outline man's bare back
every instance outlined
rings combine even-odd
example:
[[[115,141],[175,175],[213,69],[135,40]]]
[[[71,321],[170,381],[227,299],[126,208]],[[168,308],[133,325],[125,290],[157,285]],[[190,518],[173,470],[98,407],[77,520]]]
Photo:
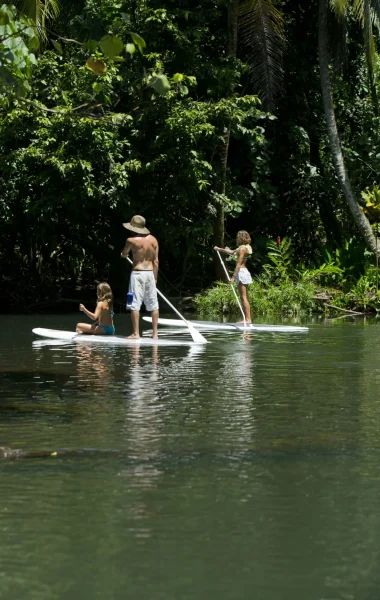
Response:
[[[122,257],[126,257],[132,251],[133,269],[135,271],[153,271],[155,280],[157,283],[158,267],[159,262],[158,259],[158,243],[156,238],[149,234],[150,235],[138,236],[134,236],[127,239],[125,246],[121,254]]]
[[[127,239],[125,246],[121,254],[121,258],[127,258],[129,253],[132,252],[132,257],[133,269],[130,277],[128,293],[129,299],[128,307],[131,312],[131,316],[133,332],[129,337],[135,339],[139,339],[140,335],[139,330],[139,315],[142,304],[144,304],[147,311],[151,312],[152,318],[153,338],[158,338],[158,325],[159,307],[156,288],[159,262],[158,257],[158,243],[156,239],[145,226],[145,218],[140,215],[134,215],[129,223],[123,223],[123,227],[135,234]]]

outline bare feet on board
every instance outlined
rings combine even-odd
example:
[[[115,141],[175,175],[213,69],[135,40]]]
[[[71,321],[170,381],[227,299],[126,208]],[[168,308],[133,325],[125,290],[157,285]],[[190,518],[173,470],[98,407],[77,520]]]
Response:
[[[79,334],[83,334],[83,333],[80,329],[76,328],[76,333]]]
[[[252,324],[252,321],[250,321],[246,320],[248,321],[243,322],[245,321],[240,321],[235,324],[240,324],[244,325],[245,324],[249,325]]]
[[[140,339],[140,336],[134,333],[128,336],[127,337],[126,339],[136,339],[136,340]]]

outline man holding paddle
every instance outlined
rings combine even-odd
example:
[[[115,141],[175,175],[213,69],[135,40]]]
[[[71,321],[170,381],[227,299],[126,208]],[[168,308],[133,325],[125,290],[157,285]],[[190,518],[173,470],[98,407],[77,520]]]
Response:
[[[156,285],[157,281],[159,260],[158,259],[158,243],[156,239],[145,226],[145,218],[139,215],[134,215],[129,223],[123,223],[124,227],[133,233],[126,241],[125,247],[121,253],[122,258],[128,258],[129,251],[132,252],[133,268],[130,279],[128,295],[130,299],[128,303],[128,307],[131,311],[131,316],[133,331],[129,338],[136,339],[140,339],[139,326],[139,319],[141,306],[143,302],[147,311],[151,312],[152,319],[153,335],[154,340],[158,338],[158,325],[159,309]]]

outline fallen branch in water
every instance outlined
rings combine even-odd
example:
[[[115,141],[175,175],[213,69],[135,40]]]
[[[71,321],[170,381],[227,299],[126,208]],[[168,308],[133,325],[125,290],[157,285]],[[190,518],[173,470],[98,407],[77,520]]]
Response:
[[[344,312],[353,314],[364,315],[365,313],[357,311],[346,309],[329,304],[326,304],[327,307],[332,308],[336,310]]]

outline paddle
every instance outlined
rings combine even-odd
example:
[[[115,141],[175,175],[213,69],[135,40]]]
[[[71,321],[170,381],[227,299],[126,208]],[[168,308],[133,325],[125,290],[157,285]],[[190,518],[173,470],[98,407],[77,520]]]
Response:
[[[159,295],[169,306],[186,324],[188,328],[190,334],[194,342],[198,344],[204,344],[208,341],[203,337],[199,331],[195,329],[193,325],[186,320],[180,313],[170,302],[160,291],[156,288]],[[127,260],[133,265],[132,260],[127,256]]]
[[[217,253],[224,270],[228,280],[230,284],[236,300],[237,302],[243,317],[244,323],[244,328],[248,327],[247,326],[244,312],[233,285],[230,281],[230,277],[227,270],[225,265],[218,250],[216,250]]]

